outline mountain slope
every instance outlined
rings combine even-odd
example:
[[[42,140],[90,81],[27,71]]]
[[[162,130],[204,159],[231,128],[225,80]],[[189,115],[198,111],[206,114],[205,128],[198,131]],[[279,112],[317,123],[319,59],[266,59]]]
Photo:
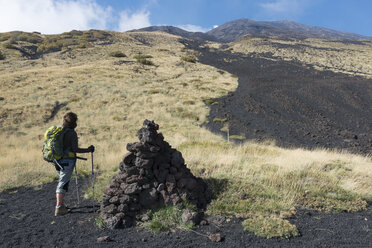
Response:
[[[143,31],[151,32],[160,31],[165,32],[171,34],[180,36],[186,38],[198,39],[207,40],[216,40],[215,37],[212,36],[205,33],[199,32],[190,32],[177,27],[171,26],[152,26],[144,28],[143,28],[136,30],[132,30],[128,32]]]
[[[201,39],[205,40],[223,42],[232,42],[240,39],[244,36],[248,34],[255,36],[263,36],[285,38],[292,38],[301,39],[312,38],[335,39],[364,40],[372,38],[370,37],[364,36],[357,34],[345,32],[314,26],[305,25],[293,21],[283,20],[285,21],[260,22],[244,18],[236,20],[224,24],[205,33],[197,32],[189,32],[177,27],[169,26],[152,26],[136,30],[139,31],[150,31],[148,32],[160,31],[181,36],[185,38]]]
[[[284,38],[297,38],[301,39],[308,38],[343,39],[350,39],[354,40],[371,39],[368,37],[356,34],[338,31],[320,27],[305,25],[291,21],[260,22],[255,21],[243,18],[235,21],[228,22],[206,33],[212,36],[216,39],[223,42],[230,42],[235,41],[247,34],[256,35],[272,36]]]

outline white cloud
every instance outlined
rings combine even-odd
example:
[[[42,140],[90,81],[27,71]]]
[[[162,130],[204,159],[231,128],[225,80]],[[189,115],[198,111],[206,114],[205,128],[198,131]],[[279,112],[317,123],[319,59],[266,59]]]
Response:
[[[74,29],[82,30],[91,29],[106,29],[112,13],[112,9],[110,7],[106,8],[102,7],[93,0],[8,0],[0,0],[0,32],[13,31],[13,30],[28,31],[37,31],[48,34],[65,32]]]
[[[204,28],[200,26],[189,24],[184,24],[186,25],[181,25],[177,26],[177,27],[190,32],[206,32],[210,30],[211,29],[205,28]]]
[[[141,10],[142,11],[138,11],[131,14],[130,13],[129,11],[124,11],[120,13],[119,27],[119,31],[127,31],[129,30],[142,28],[146,27],[151,26],[150,20],[149,19],[150,13],[149,11]]]

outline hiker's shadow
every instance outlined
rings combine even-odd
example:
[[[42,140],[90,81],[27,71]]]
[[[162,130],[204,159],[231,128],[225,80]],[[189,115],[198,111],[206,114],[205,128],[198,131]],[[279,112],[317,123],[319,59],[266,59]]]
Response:
[[[80,206],[70,207],[70,212],[68,213],[72,214],[76,214],[89,213],[93,213],[93,206],[91,205],[82,205]],[[97,206],[96,204],[94,207],[94,212],[96,213],[99,208],[98,204]]]

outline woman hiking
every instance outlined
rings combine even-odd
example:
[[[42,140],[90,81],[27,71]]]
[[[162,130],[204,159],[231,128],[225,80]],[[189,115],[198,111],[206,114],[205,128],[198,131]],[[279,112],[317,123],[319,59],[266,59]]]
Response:
[[[94,146],[92,145],[87,148],[79,148],[78,143],[78,137],[75,129],[77,126],[77,121],[78,119],[76,114],[72,112],[69,112],[63,116],[63,126],[65,130],[63,138],[63,148],[64,154],[63,158],[58,161],[58,164],[55,163],[56,171],[57,169],[59,175],[59,179],[58,184],[56,190],[56,201],[55,216],[63,215],[69,212],[67,207],[64,204],[64,198],[65,194],[68,190],[69,183],[74,169],[76,165],[76,153],[87,153],[94,152]]]

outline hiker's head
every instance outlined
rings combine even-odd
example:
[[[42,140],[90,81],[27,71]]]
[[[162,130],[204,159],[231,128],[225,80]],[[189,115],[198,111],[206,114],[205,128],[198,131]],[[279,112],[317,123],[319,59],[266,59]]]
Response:
[[[78,119],[76,114],[72,112],[68,112],[68,113],[64,115],[63,120],[63,126],[69,128],[73,129],[76,128],[77,124],[78,123],[76,123]]]

